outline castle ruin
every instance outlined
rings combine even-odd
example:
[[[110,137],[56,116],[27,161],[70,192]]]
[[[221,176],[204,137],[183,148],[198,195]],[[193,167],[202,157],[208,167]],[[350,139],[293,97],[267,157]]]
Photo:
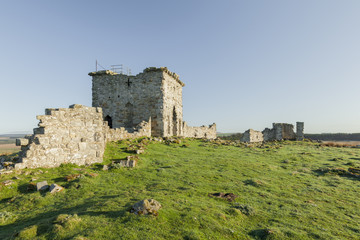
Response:
[[[265,128],[262,132],[251,129],[250,129],[245,132],[244,133],[240,140],[240,141],[245,142],[257,142],[268,141],[293,140],[302,141],[304,138],[304,122],[297,122],[296,125],[296,134],[294,131],[294,125],[286,123],[273,123],[273,129]]]
[[[18,169],[44,167],[56,167],[64,163],[72,163],[80,165],[90,164],[103,161],[106,142],[132,138],[156,136],[154,137],[168,137],[172,136],[216,139],[216,125],[196,127],[190,127],[183,121],[182,108],[182,89],[185,85],[179,78],[177,74],[170,72],[166,67],[160,68],[148,68],[134,77],[107,70],[88,73],[92,78],[92,108],[76,104],[72,105],[68,108],[61,108],[45,109],[45,115],[37,116],[39,123],[33,134],[17,140],[17,144],[22,150],[19,154],[19,162],[14,167]]]

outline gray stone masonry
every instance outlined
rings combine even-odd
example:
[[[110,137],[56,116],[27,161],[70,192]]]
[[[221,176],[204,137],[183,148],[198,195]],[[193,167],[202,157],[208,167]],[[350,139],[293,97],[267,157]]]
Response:
[[[17,140],[17,144],[20,145],[22,150],[19,155],[21,161],[15,165],[15,169],[44,167],[47,168],[52,167],[56,167],[64,163],[73,163],[79,165],[85,165],[103,161],[103,157],[106,142],[129,138],[135,138],[144,136],[151,137],[151,121],[147,122],[141,122],[135,129],[133,133],[127,132],[124,128],[114,129],[110,129],[106,122],[103,122],[102,108],[87,107],[80,105],[71,105],[70,108],[48,109],[45,110],[46,115],[36,116],[39,121],[39,128],[34,129],[34,134],[26,136],[26,140],[22,139]]]
[[[255,142],[262,142],[264,141],[263,134],[262,132],[253,130],[254,129],[250,129],[246,131],[245,131],[242,136],[240,140],[242,142],[250,142],[248,143]]]
[[[186,85],[180,80],[178,75],[170,71],[165,67],[158,68],[150,67],[135,76],[120,74],[107,70],[88,73],[92,78],[92,107],[102,107],[104,120],[108,121],[111,128],[124,128],[132,133],[134,127],[143,121],[148,121],[151,117],[151,135],[157,137],[182,136],[203,138],[201,137],[216,138],[216,125],[211,125],[211,127],[189,127],[183,121],[182,88]]]
[[[299,141],[303,141],[304,139],[304,122],[296,122],[296,140]]]
[[[271,129],[267,128],[262,131],[264,139],[264,141],[285,140],[297,140],[297,134],[295,134],[293,128],[295,127],[291,124],[285,123],[273,123],[273,128]],[[300,134],[300,131],[299,134],[303,136],[303,128]]]
[[[157,68],[151,67],[134,76],[120,74],[107,70],[88,73],[92,78],[92,108],[75,104],[68,108],[46,109],[45,114],[37,117],[40,122],[33,135],[29,135],[22,139],[17,139],[16,143],[22,150],[19,155],[20,161],[14,167],[18,169],[44,167],[56,167],[64,163],[73,163],[79,165],[86,165],[103,161],[106,142],[132,138],[156,136],[160,137],[177,136],[201,138],[216,138],[216,125],[196,127],[190,127],[183,121],[182,88],[186,85],[181,82],[178,75],[169,71],[166,67]]]

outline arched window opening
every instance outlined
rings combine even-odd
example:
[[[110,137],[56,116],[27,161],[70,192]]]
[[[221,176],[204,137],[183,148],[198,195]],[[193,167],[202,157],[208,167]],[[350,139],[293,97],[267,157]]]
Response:
[[[105,121],[109,124],[107,125],[111,128],[113,128],[112,119],[108,114],[105,118]]]
[[[176,109],[174,106],[173,111],[173,122],[172,120],[173,126],[173,135],[176,136],[178,135],[177,117]]]

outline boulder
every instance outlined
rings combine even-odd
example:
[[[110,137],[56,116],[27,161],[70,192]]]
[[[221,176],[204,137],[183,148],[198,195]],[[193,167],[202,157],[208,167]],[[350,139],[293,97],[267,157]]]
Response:
[[[61,186],[56,184],[53,184],[51,185],[49,190],[51,194],[52,194],[63,191],[65,189]]]
[[[157,201],[153,199],[145,199],[134,204],[131,208],[130,212],[134,213],[138,215],[152,215],[157,216],[158,214],[159,209],[162,208],[161,204]]]
[[[48,189],[49,187],[48,183],[46,182],[48,181],[44,181],[36,183],[37,192],[38,191],[43,191]]]

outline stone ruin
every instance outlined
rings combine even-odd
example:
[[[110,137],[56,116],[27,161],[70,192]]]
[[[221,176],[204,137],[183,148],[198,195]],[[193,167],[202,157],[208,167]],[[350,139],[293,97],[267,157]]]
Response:
[[[263,142],[264,140],[262,132],[251,129],[250,129],[246,131],[245,131],[242,136],[240,140],[242,142]]]
[[[143,137],[168,137],[173,136],[216,139],[216,123],[209,126],[194,127],[188,126],[182,117],[182,88],[186,85],[181,82],[178,75],[171,72],[166,68],[148,68],[135,76],[116,73],[108,70],[88,73],[92,78],[92,107],[75,104],[68,108],[46,109],[44,115],[37,116],[39,123],[33,134],[21,139],[17,139],[16,144],[22,148],[19,154],[19,162],[15,164],[15,169],[46,167],[56,167],[64,163],[73,163],[79,165],[84,165],[102,162],[106,143],[110,141],[116,141],[124,139]]]
[[[272,129],[266,128],[261,132],[250,129],[245,132],[244,133],[241,138],[240,141],[245,142],[254,142],[273,141],[278,140],[276,141],[285,140],[293,140],[302,141],[304,138],[304,123],[302,122],[297,122],[296,125],[296,133],[293,131],[294,127],[292,124],[284,123],[273,123],[273,127]]]
[[[104,119],[107,121],[110,128],[116,128],[123,127],[131,132],[133,128],[143,121],[147,121],[151,117],[151,136],[164,137],[177,136],[203,138],[216,138],[216,125],[214,124],[207,127],[190,127],[183,120],[182,89],[185,85],[180,79],[178,75],[170,71],[165,67],[158,68],[150,67],[135,76],[131,76],[117,73],[107,70],[88,73],[92,78],[92,107],[102,107]]]

